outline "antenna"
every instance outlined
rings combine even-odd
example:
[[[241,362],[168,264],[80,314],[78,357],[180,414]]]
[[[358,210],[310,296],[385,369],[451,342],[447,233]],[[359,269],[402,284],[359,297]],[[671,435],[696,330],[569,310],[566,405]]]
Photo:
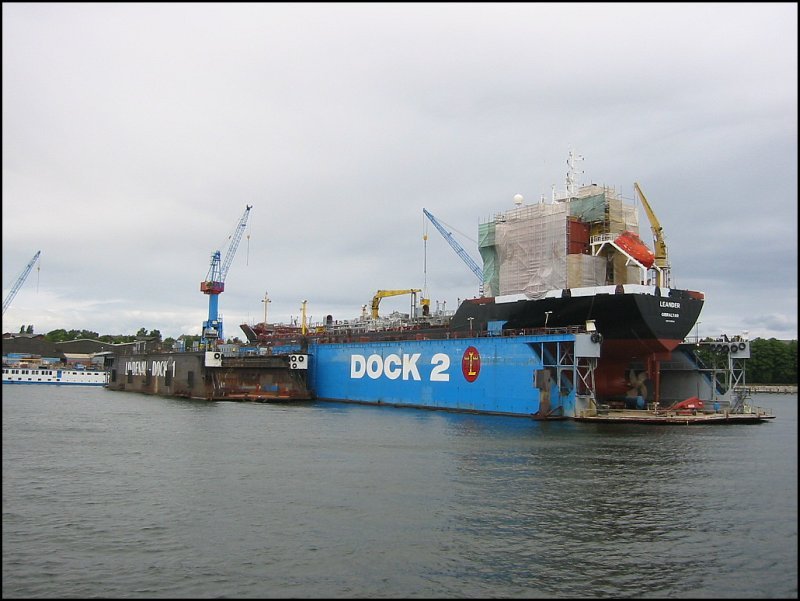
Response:
[[[584,157],[581,155],[576,155],[573,150],[570,149],[567,162],[569,168],[566,175],[566,189],[568,198],[572,198],[575,194],[575,178],[577,173],[575,161],[583,161]],[[580,174],[585,173],[581,169]]]

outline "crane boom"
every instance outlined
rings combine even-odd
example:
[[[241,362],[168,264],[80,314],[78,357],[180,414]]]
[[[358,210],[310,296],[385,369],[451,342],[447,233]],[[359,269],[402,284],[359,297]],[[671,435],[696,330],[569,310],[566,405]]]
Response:
[[[246,226],[246,225],[252,205],[246,205],[246,208],[242,216],[239,221],[220,271],[221,275],[221,281],[224,282],[241,239]]]
[[[398,290],[378,290],[373,298],[371,308],[372,312],[371,313],[373,319],[377,319],[379,315],[378,309],[381,299],[385,297],[409,294],[415,295],[417,292],[421,292],[421,289],[400,289]]]
[[[466,252],[456,240],[450,232],[446,230],[442,224],[429,212],[423,207],[423,212],[433,224],[459,256],[478,278],[480,283],[481,295],[483,297],[483,289],[484,277],[482,268],[478,266],[477,262],[469,255]]]
[[[224,260],[221,259],[221,250],[216,250],[212,255],[210,267],[205,280],[200,285],[201,291],[209,296],[209,305],[208,320],[203,323],[202,334],[202,341],[204,345],[210,340],[214,339],[218,340],[223,338],[222,321],[218,314],[218,295],[224,291],[224,282],[243,234],[252,205],[246,205],[246,209],[241,217],[231,238]]]
[[[669,266],[667,248],[663,233],[663,229],[645,196],[637,182],[634,182],[634,187],[641,201],[650,223],[654,239],[654,264],[661,273],[661,280],[658,285],[669,285],[665,278],[668,278]]]
[[[41,251],[37,251],[18,278],[3,303],[2,310],[2,314],[4,314],[15,296],[24,283],[33,267],[40,255]]]

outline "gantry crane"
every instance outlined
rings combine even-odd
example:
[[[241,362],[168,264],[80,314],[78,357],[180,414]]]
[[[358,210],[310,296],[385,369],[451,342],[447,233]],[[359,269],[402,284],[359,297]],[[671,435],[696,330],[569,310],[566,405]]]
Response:
[[[246,208],[233,233],[224,260],[221,260],[221,251],[217,250],[212,254],[210,266],[206,279],[200,285],[200,290],[209,297],[209,303],[208,320],[203,322],[201,342],[205,345],[218,340],[224,340],[222,320],[218,313],[218,295],[224,291],[224,282],[245,228],[252,205],[246,205]]]
[[[4,314],[15,296],[24,283],[33,267],[40,255],[41,251],[37,251],[18,278],[3,303],[2,308],[2,314]]]
[[[654,239],[654,263],[658,276],[657,284],[661,287],[670,285],[670,268],[668,259],[667,248],[663,233],[663,229],[648,202],[637,182],[634,182],[634,187],[641,201],[650,223]]]
[[[484,277],[482,268],[478,266],[477,262],[469,256],[463,248],[455,239],[450,232],[446,230],[442,224],[429,212],[423,208],[423,212],[442,235],[445,239],[477,277],[480,283],[479,286],[480,296],[483,296],[484,286]]]

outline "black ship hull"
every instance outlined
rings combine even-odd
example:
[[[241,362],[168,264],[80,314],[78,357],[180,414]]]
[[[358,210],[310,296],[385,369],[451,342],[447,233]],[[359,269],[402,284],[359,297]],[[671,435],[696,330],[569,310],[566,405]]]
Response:
[[[490,322],[501,322],[503,331],[545,327],[553,328],[579,326],[594,322],[595,330],[603,336],[603,357],[629,357],[671,351],[684,340],[696,323],[704,303],[703,294],[691,291],[640,286],[610,286],[593,289],[562,290],[560,296],[548,296],[538,299],[477,298],[463,302],[451,321],[450,329],[454,331],[482,331],[491,328]]]

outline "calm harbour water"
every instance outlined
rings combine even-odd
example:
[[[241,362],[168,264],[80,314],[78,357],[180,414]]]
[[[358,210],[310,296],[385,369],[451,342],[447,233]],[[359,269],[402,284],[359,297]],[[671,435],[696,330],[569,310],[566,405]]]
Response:
[[[525,419],[321,402],[289,405],[190,401],[87,388],[3,385],[3,452],[2,597],[226,598],[431,597],[798,598],[797,395],[760,395],[753,401],[774,411],[778,419],[764,424],[724,426],[658,426],[535,422]]]

